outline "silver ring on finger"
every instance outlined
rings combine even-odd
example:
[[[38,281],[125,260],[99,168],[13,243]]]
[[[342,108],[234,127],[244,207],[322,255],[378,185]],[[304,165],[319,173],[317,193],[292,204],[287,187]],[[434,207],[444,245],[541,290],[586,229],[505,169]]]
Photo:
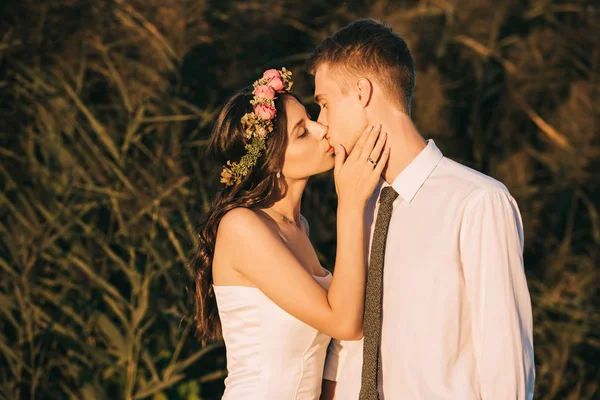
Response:
[[[374,168],[377,164],[377,162],[376,162],[370,157],[366,160],[373,164]]]

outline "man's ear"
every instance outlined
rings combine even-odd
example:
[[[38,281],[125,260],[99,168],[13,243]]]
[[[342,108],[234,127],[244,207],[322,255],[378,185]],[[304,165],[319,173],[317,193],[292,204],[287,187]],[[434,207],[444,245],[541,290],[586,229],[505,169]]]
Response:
[[[359,100],[363,107],[365,107],[369,104],[373,94],[373,87],[372,83],[369,79],[365,78],[360,78],[356,83],[356,89],[358,96]]]

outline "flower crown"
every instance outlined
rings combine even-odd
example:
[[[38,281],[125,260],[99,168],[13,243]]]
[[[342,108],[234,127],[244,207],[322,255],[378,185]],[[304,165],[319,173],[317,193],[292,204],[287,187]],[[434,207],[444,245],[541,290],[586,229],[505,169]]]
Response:
[[[272,69],[265,71],[262,77],[253,83],[253,99],[249,102],[254,108],[253,112],[245,114],[241,119],[242,126],[246,133],[246,137],[252,140],[244,146],[247,152],[238,162],[227,161],[222,171],[220,182],[228,186],[240,183],[256,164],[258,159],[263,153],[266,148],[266,143],[268,136],[274,129],[273,120],[277,114],[274,101],[276,93],[286,93],[290,91],[293,84],[291,77],[292,73],[285,68],[280,70]]]

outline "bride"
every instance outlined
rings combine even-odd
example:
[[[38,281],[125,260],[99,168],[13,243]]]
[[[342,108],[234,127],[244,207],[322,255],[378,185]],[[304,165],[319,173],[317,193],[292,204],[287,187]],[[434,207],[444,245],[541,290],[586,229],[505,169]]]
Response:
[[[228,375],[223,399],[299,399],[313,400],[319,398],[326,350],[331,337],[344,340],[359,340],[362,333],[366,262],[363,221],[366,205],[378,182],[389,155],[385,142],[386,135],[378,128],[368,127],[349,155],[342,146],[332,149],[327,138],[327,127],[311,120],[299,100],[289,93],[292,84],[290,71],[270,69],[249,89],[236,94],[226,103],[216,122],[208,150],[224,164],[220,180],[226,186],[217,196],[200,233],[200,247],[195,261],[196,289],[196,317],[198,336],[204,342],[223,337],[226,347]],[[334,276],[321,266],[308,237],[309,225],[300,213],[301,198],[309,177],[333,168],[337,195],[337,249]]]

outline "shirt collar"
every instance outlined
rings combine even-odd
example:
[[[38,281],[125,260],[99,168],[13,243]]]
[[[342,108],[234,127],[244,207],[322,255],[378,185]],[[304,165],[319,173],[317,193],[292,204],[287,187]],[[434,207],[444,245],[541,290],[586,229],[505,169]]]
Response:
[[[391,185],[384,180],[380,188],[382,189],[387,186],[392,186],[404,201],[410,203],[418,191],[442,159],[443,155],[435,144],[434,140],[430,139],[427,145],[396,178]]]

